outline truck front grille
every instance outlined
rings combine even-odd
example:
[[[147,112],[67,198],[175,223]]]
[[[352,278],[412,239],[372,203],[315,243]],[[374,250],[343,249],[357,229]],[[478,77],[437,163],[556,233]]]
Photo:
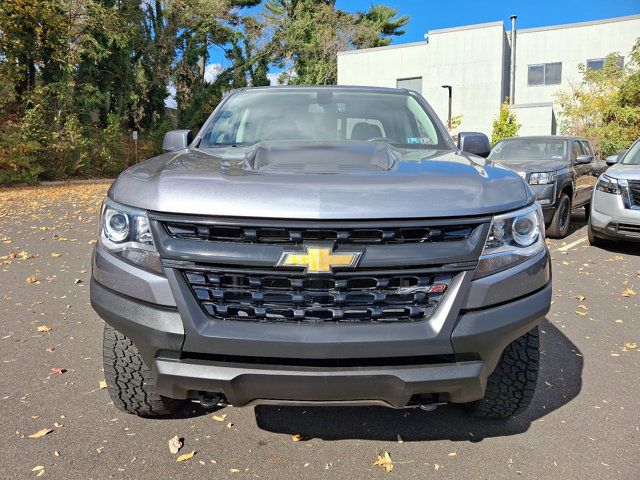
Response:
[[[629,194],[632,205],[640,209],[640,181],[628,181],[629,189]]]
[[[479,224],[462,223],[458,224],[401,226],[387,226],[383,224],[359,227],[331,228],[319,226],[315,227],[279,226],[256,226],[219,223],[212,224],[185,222],[175,222],[167,221],[164,225],[168,233],[175,238],[207,241],[276,244],[300,244],[306,241],[333,241],[338,244],[352,243],[365,244],[396,244],[452,241],[466,239]]]
[[[275,273],[260,271],[254,272],[212,269],[194,271],[184,270],[183,275],[201,306],[210,318],[226,320],[309,323],[330,322],[404,322],[424,320],[431,316],[449,286],[454,274],[428,271],[361,272],[345,274],[341,273],[324,276],[310,276],[294,272]]]

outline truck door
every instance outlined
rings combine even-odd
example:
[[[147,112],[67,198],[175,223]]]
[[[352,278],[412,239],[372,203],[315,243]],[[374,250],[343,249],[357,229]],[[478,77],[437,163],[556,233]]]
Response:
[[[577,157],[581,155],[588,155],[589,153],[585,152],[582,142],[577,140],[573,140],[571,151],[573,167],[576,173],[576,189],[573,201],[573,207],[578,207],[583,205],[589,201],[592,186],[589,177],[593,178],[590,172],[594,169],[594,161],[592,160],[591,164],[577,164]]]

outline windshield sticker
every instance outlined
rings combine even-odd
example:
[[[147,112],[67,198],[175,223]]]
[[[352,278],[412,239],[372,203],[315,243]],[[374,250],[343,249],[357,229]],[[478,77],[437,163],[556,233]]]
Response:
[[[430,138],[420,137],[407,137],[406,139],[408,144],[431,144],[433,143],[431,139]]]

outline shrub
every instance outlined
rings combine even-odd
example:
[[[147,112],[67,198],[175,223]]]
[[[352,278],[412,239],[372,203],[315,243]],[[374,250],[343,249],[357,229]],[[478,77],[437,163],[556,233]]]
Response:
[[[493,130],[491,140],[492,145],[494,145],[501,140],[512,137],[517,136],[521,125],[517,123],[516,115],[509,109],[508,100],[501,104],[499,115],[493,123]]]

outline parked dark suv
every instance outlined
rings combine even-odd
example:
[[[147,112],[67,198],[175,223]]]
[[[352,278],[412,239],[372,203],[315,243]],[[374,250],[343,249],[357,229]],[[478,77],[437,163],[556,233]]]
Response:
[[[542,207],[548,236],[554,238],[563,238],[568,234],[572,209],[585,206],[585,215],[589,216],[589,203],[597,178],[606,168],[606,164],[597,160],[590,142],[581,138],[561,136],[532,136],[511,138],[498,142],[493,148],[488,159],[511,168],[529,183]]]
[[[483,134],[461,134],[459,150],[432,110],[418,94],[406,90],[357,87],[286,87],[245,89],[227,95],[194,139],[187,130],[167,133],[164,146],[167,153],[130,168],[115,180],[102,207],[100,234],[93,256],[92,305],[104,320],[104,373],[113,404],[129,412],[145,416],[169,414],[188,398],[205,406],[267,403],[309,405],[384,405],[398,408],[419,406],[430,410],[442,402],[464,403],[477,416],[506,417],[522,412],[532,400],[537,380],[539,356],[538,326],[551,306],[551,274],[541,209],[528,185],[515,173],[472,153],[488,155],[489,142]]]

